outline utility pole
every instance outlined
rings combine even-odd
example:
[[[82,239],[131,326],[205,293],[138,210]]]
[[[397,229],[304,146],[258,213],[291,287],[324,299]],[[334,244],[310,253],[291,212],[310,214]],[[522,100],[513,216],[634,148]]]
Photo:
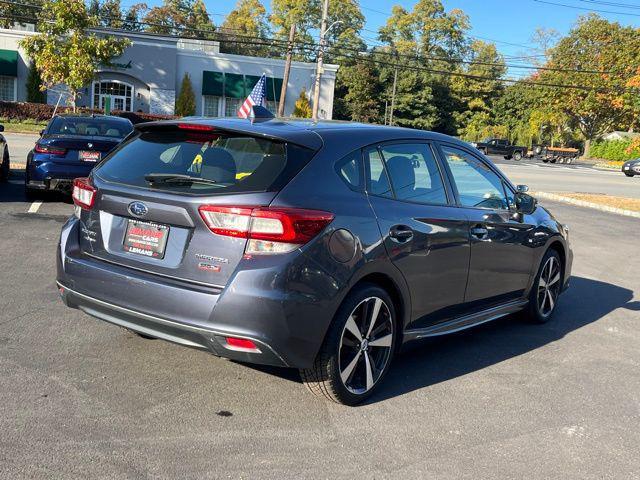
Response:
[[[296,29],[296,25],[292,23],[290,30],[288,46],[288,51],[287,51],[285,67],[283,78],[283,83],[281,88],[281,92],[280,101],[278,107],[278,117],[284,117],[284,113],[287,87],[291,67],[292,57],[293,45]]]
[[[314,89],[314,96],[312,110],[312,117],[313,121],[317,121],[320,95],[320,90],[321,78],[323,67],[323,59],[325,44],[325,38],[327,27],[327,18],[328,14],[329,0],[324,0],[323,5],[320,35],[319,50],[317,60],[317,66]]]
[[[396,62],[396,64],[394,74],[394,78],[392,90],[391,106],[390,107],[389,125],[393,125],[393,119],[395,103],[396,88],[397,84],[398,66]]]

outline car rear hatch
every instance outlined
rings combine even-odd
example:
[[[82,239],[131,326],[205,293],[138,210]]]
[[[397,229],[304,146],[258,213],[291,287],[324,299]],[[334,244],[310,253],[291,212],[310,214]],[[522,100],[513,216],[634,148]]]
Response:
[[[314,150],[288,143],[282,139],[259,137],[191,123],[160,123],[141,128],[136,134],[128,138],[117,152],[95,169],[90,179],[77,181],[74,197],[82,221],[80,244],[84,253],[94,258],[180,281],[223,287],[243,257],[248,240],[242,230],[242,224],[255,208],[268,206],[282,187],[310,160]],[[83,193],[92,197],[82,204]]]

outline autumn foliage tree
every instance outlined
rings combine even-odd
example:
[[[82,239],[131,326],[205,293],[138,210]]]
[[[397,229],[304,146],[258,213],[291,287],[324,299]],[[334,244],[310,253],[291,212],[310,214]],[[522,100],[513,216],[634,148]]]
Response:
[[[298,98],[295,103],[293,112],[292,113],[292,117],[301,118],[311,118],[312,114],[312,108],[310,103],[305,89],[303,88]]]
[[[72,106],[76,107],[80,89],[91,82],[99,65],[109,65],[112,59],[121,55],[131,41],[124,39],[118,39],[108,36],[99,36],[89,30],[96,25],[96,19],[88,14],[87,8],[82,0],[48,0],[44,4],[38,20],[38,34],[27,37],[20,41],[21,46],[33,61],[40,74],[42,81],[42,88],[50,88],[63,83],[68,90]]]
[[[622,27],[618,22],[610,22],[594,14],[580,18],[575,27],[550,50],[549,59],[545,66],[557,70],[541,72],[538,78],[549,83],[580,87],[578,88],[548,88],[546,100],[554,108],[565,114],[585,139],[585,156],[589,157],[589,147],[592,141],[610,130],[628,128],[640,112],[640,105],[638,101],[638,90],[633,88],[633,81],[640,55],[640,35],[635,27]]]

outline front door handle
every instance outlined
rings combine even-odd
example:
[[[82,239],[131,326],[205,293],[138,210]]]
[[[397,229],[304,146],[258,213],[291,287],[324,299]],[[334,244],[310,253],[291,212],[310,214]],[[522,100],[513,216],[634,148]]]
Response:
[[[472,227],[471,226],[470,232],[473,237],[478,239],[483,240],[487,239],[489,233],[487,228],[482,225],[476,225]]]
[[[397,241],[402,242],[406,242],[410,241],[413,237],[413,230],[409,226],[405,225],[396,225],[391,227],[389,232],[389,236]]]

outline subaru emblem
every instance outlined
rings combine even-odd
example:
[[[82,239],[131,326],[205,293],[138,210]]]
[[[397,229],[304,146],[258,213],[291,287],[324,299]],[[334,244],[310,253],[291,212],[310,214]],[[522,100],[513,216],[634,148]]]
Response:
[[[141,217],[145,216],[148,212],[148,208],[147,207],[144,203],[137,201],[129,204],[128,209],[129,213],[137,217]]]

